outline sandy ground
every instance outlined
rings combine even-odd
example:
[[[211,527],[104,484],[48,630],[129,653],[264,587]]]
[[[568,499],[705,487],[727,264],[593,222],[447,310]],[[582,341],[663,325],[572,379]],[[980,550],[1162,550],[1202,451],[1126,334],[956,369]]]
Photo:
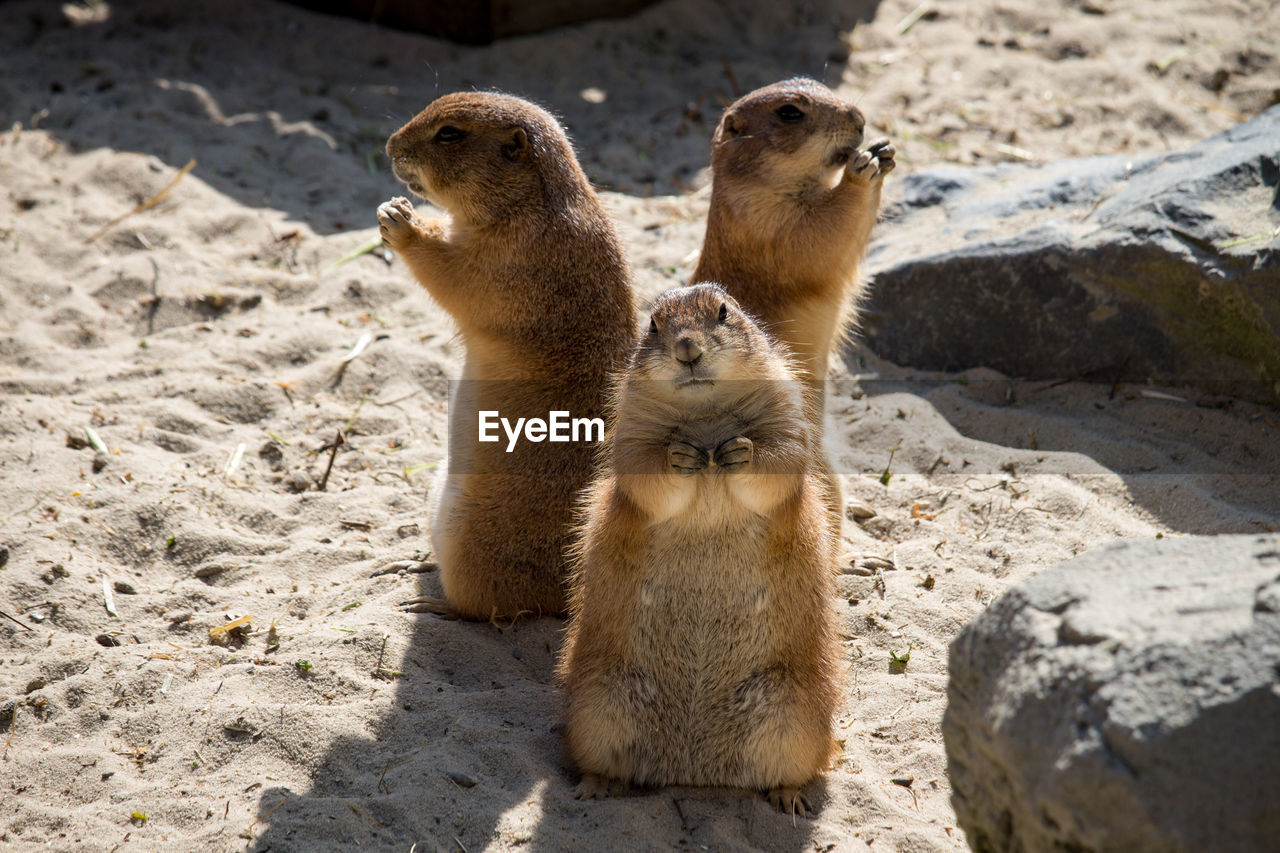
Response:
[[[793,824],[748,792],[676,789],[577,803],[553,726],[560,702],[550,677],[562,625],[550,618],[494,627],[399,613],[397,601],[439,588],[434,574],[370,576],[385,561],[427,553],[425,495],[444,440],[446,385],[460,361],[449,323],[397,261],[372,253],[336,263],[376,234],[375,205],[400,191],[380,151],[387,135],[439,92],[491,86],[534,97],[560,114],[617,219],[645,299],[690,274],[706,211],[707,143],[724,99],[796,72],[821,78],[864,107],[873,126],[897,140],[902,172],[946,161],[967,163],[1179,148],[1256,113],[1279,97],[1280,8],[1266,2],[945,2],[910,23],[915,0],[839,4],[664,2],[628,20],[599,22],[480,48],[463,48],[259,0],[179,12],[180,4],[0,5],[0,610],[27,626],[0,617],[0,846],[15,850],[601,849],[963,850],[951,810],[940,731],[949,638],[1004,588],[1052,564],[1116,538],[1275,530],[1280,516],[1273,469],[1280,450],[1277,413],[1235,401],[1151,398],[1139,388],[1014,382],[985,371],[927,377],[853,349],[830,397],[828,433],[849,498],[877,515],[845,529],[851,552],[893,559],[895,570],[841,578],[851,679],[838,722],[845,755],[814,792],[819,816]],[[96,232],[170,184],[192,158],[197,162],[156,206]],[[209,630],[243,615],[250,631],[211,638]],[[323,492],[319,487],[338,431],[346,433]],[[905,672],[891,672],[890,655],[911,649]],[[87,429],[108,449],[96,462]]]

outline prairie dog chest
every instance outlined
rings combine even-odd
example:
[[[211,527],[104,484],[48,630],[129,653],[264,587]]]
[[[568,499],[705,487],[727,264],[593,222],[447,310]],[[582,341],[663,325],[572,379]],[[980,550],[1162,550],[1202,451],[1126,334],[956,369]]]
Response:
[[[652,645],[655,656],[669,658],[674,647],[693,659],[760,655],[768,641],[767,618],[771,595],[764,543],[767,520],[757,516],[711,528],[688,527],[676,524],[661,524],[654,527],[648,550],[647,570],[639,585],[636,617],[641,627],[642,645]]]

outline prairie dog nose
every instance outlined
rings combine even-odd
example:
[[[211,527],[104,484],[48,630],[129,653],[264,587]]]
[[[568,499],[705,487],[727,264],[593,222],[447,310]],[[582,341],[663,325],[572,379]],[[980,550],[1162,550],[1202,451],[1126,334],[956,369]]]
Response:
[[[677,360],[684,364],[691,366],[695,364],[702,356],[703,350],[695,340],[688,336],[683,336],[677,340],[674,349],[674,353]]]

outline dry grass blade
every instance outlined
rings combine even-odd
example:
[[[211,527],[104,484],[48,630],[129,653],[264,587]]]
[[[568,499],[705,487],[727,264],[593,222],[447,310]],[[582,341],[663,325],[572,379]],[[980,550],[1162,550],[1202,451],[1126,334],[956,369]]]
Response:
[[[416,465],[406,466],[403,470],[403,478],[407,483],[412,475],[420,471],[434,468],[439,465],[439,461],[424,463]]]
[[[376,237],[362,244],[361,244],[322,270],[326,272],[349,262],[363,255],[374,251],[382,246],[382,242],[381,237]]]
[[[914,502],[911,511],[912,517],[914,518],[932,521],[937,517],[939,513],[926,513],[921,510],[919,502]]]
[[[380,829],[385,827],[379,822],[351,800],[343,797],[338,797],[338,799],[348,806],[352,811],[368,820]]]
[[[1269,232],[1262,232],[1255,234],[1238,238],[1215,244],[1215,248],[1221,251],[1227,249],[1244,244],[1260,240],[1270,240],[1280,235],[1280,226]]]
[[[900,20],[895,28],[897,35],[901,36],[907,32],[917,23],[933,10],[931,0],[926,0],[918,5],[909,13]]]
[[[241,617],[209,630],[209,637],[213,639],[250,622],[254,617],[251,615]]]
[[[1247,121],[1250,117],[1245,114],[1213,102],[1187,96],[1180,94],[1173,94],[1173,100],[1206,110],[1214,111],[1229,117],[1234,121],[1239,122]]]
[[[369,332],[365,332],[361,336],[353,348],[342,358],[340,363],[348,363],[361,355],[373,339],[373,334]]]
[[[158,204],[165,199],[181,179],[195,167],[198,162],[192,158],[175,176],[168,184],[157,193],[128,212],[113,219],[104,225],[97,231],[85,240],[86,244],[93,242],[113,227],[129,217],[142,212]]]
[[[1035,154],[1027,149],[1003,143],[997,143],[994,148],[998,152],[1019,160],[1030,161],[1035,159]]]
[[[1149,389],[1142,389],[1139,393],[1144,398],[1183,403],[1189,402],[1187,398],[1181,396]]]
[[[224,476],[230,477],[235,471],[242,460],[245,449],[245,445],[243,442],[238,444],[236,448],[231,455],[224,469]]]
[[[253,827],[270,816],[275,811],[291,798],[292,794],[290,793],[285,796],[282,800],[248,826],[247,830],[251,833]]]
[[[85,430],[86,436],[90,444],[95,450],[108,455],[109,450],[106,444],[92,427],[85,426]]]
[[[119,619],[119,615],[115,608],[111,583],[107,575],[103,572],[102,577],[102,583],[105,607],[108,613]]]

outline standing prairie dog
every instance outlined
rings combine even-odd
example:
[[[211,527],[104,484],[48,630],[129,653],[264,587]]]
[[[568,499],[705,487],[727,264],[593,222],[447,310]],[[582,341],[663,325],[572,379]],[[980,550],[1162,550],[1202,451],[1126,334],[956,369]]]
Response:
[[[727,108],[714,134],[712,148],[713,185],[704,243],[692,282],[717,281],[794,354],[801,377],[810,384],[810,418],[818,436],[822,434],[826,378],[831,352],[850,326],[862,288],[856,274],[878,212],[884,176],[895,167],[895,150],[888,140],[878,140],[860,152],[865,122],[862,113],[816,81],[796,78],[750,92]],[[819,457],[837,520],[843,511],[838,479],[819,448]]]
[[[449,458],[437,477],[429,509],[432,537],[447,603],[425,598],[409,604],[475,619],[564,612],[564,576],[576,495],[588,482],[594,454],[590,446],[527,442],[509,454],[501,444],[478,442],[478,412],[493,411],[512,420],[566,410],[575,418],[601,415],[609,376],[623,364],[634,339],[634,305],[628,270],[612,226],[582,170],[561,127],[550,114],[523,99],[492,93],[457,93],[437,99],[389,138],[386,149],[396,175],[413,192],[447,211],[449,219],[421,220],[406,199],[396,198],[378,207],[382,241],[399,255],[429,294],[453,317],[466,350],[461,380],[451,384]]]
[[[605,449],[601,474],[589,490],[571,584],[569,628],[557,675],[567,694],[565,741],[569,757],[583,774],[579,797],[605,796],[614,784],[732,786],[766,791],[773,804],[790,811],[810,809],[799,790],[824,770],[833,755],[831,717],[839,697],[840,653],[833,609],[835,542],[815,478],[803,390],[780,351],[722,288],[705,284],[671,291],[656,300],[650,326],[614,393],[612,431]]]

